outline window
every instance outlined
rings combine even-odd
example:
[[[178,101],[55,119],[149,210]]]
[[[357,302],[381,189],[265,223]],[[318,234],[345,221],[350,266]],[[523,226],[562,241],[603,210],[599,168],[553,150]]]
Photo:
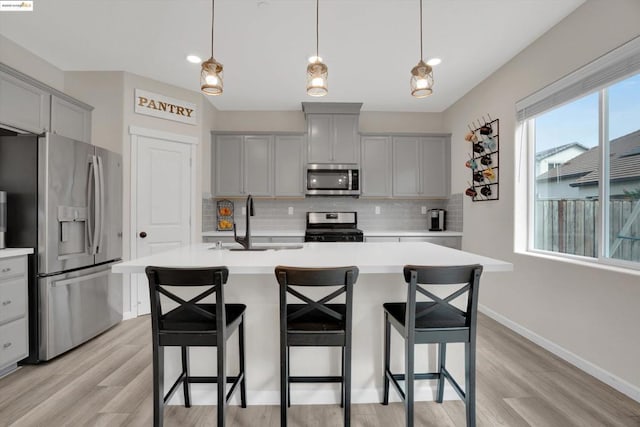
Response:
[[[640,102],[640,37],[617,49],[517,104],[523,143],[530,147],[529,204],[529,218],[528,249],[561,255],[588,257],[600,262],[640,268]]]

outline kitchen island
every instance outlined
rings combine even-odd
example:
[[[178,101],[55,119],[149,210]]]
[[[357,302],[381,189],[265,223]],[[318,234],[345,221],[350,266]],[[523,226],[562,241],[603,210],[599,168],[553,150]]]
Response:
[[[306,243],[296,250],[283,245],[279,248],[262,251],[232,251],[227,248],[217,249],[211,244],[197,244],[117,264],[111,268],[116,273],[143,273],[147,265],[174,267],[228,266],[230,275],[225,292],[226,301],[246,303],[247,398],[249,404],[279,404],[279,341],[278,286],[274,273],[275,265],[307,267],[359,266],[360,276],[354,287],[352,381],[352,401],[356,403],[379,402],[382,387],[383,323],[382,303],[406,300],[406,285],[401,274],[405,264],[445,265],[481,264],[485,268],[480,282],[491,280],[491,272],[507,272],[513,269],[512,264],[498,260],[425,242],[386,243]],[[291,375],[337,375],[340,368],[340,350],[336,348],[294,348],[291,352]],[[292,404],[327,403],[340,403],[339,384],[293,384],[291,392]],[[191,352],[192,375],[215,375],[215,348],[193,348]],[[418,346],[416,352],[417,370],[435,369],[437,359],[436,346]],[[196,404],[215,404],[215,385],[192,384],[192,402]],[[462,345],[451,345],[447,354],[450,370],[459,378],[459,382],[464,383]],[[165,385],[170,386],[180,369],[179,352],[175,349],[166,349]],[[401,339],[392,333],[392,368],[401,371],[403,364]],[[416,382],[416,398],[423,400],[433,400],[433,385],[431,381]],[[233,336],[229,341],[228,374],[236,372],[236,341]],[[458,398],[453,389],[445,389],[445,398]],[[171,403],[182,403],[181,393],[176,393]],[[398,397],[392,391],[391,400]]]

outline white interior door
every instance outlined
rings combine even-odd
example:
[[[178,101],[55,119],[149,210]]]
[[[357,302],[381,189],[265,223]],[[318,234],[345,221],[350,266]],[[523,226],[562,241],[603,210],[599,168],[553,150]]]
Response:
[[[189,144],[142,136],[137,139],[136,216],[135,226],[136,257],[143,257],[190,244],[191,189],[191,148]],[[135,280],[137,284],[137,315],[150,313],[150,304],[147,278],[140,273]]]

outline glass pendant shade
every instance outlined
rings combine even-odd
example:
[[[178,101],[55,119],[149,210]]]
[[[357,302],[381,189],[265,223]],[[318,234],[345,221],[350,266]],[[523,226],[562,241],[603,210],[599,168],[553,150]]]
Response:
[[[411,88],[411,95],[417,98],[423,98],[431,95],[433,91],[432,89],[434,81],[432,67],[428,65],[422,60],[411,70],[411,78],[410,82]]]
[[[328,91],[328,67],[317,58],[316,61],[311,63],[307,67],[307,94],[311,96],[318,97],[327,95]]]
[[[212,57],[203,63],[202,62],[201,77],[201,91],[205,94],[214,96],[223,94],[223,65]]]

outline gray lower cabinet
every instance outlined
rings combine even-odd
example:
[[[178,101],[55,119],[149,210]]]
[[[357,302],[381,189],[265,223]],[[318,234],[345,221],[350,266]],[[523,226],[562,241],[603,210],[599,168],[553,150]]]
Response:
[[[76,140],[90,143],[91,137],[91,111],[77,104],[73,103],[52,94],[51,101],[51,132]]]
[[[361,185],[362,197],[390,197],[392,194],[392,161],[391,138],[386,136],[363,136],[361,139]]]
[[[255,236],[251,238],[253,243],[304,243],[304,236]],[[235,243],[234,238],[229,236],[223,236],[219,237],[215,236],[203,236],[203,243],[215,243],[219,241],[226,245],[226,244],[230,244]],[[244,235],[242,231],[242,237]]]
[[[27,304],[27,255],[0,259],[0,375],[13,368],[17,362],[28,356],[28,327]]]
[[[305,138],[303,135],[295,136],[286,136],[276,135],[274,145],[275,157],[275,186],[274,191],[276,197],[280,196],[291,197],[304,197],[304,175],[303,177],[304,170]]]
[[[41,88],[32,85],[25,81],[3,72],[0,72],[0,123],[17,129],[27,131],[38,134],[50,130],[50,94]]]
[[[365,242],[375,242],[379,243],[392,242],[427,242],[456,249],[461,249],[461,236],[365,236]]]
[[[273,236],[275,237],[271,237],[271,242],[274,243],[303,243],[304,241],[304,237],[302,236]]]
[[[400,237],[399,240],[401,242],[427,242],[456,249],[461,249],[461,236],[414,236]]]
[[[395,242],[399,242],[399,237],[383,236],[371,236],[369,237],[365,237],[364,240],[365,242],[378,243]]]
[[[273,136],[247,135],[218,135],[215,139],[215,148],[212,152],[215,169],[213,186],[216,196],[225,197],[242,197],[250,194],[254,196],[273,196]]]

